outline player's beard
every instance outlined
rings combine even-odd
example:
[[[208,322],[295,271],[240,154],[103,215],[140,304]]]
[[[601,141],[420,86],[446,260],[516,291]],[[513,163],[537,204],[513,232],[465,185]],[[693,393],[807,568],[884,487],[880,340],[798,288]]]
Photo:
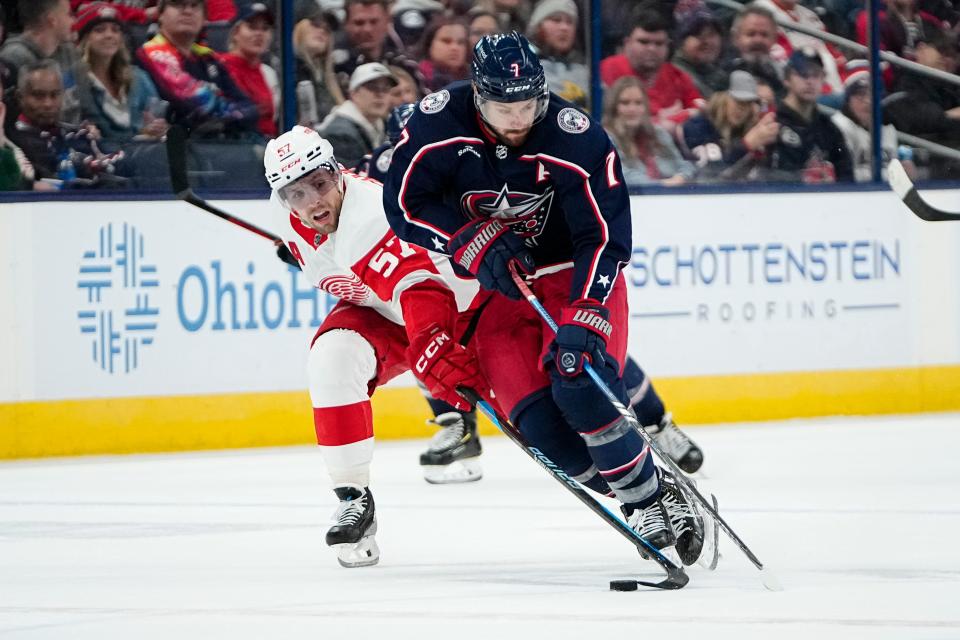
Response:
[[[518,129],[513,129],[502,131],[496,131],[497,137],[502,143],[510,147],[519,147],[525,142],[529,135],[532,127],[526,127],[528,128],[517,130]]]

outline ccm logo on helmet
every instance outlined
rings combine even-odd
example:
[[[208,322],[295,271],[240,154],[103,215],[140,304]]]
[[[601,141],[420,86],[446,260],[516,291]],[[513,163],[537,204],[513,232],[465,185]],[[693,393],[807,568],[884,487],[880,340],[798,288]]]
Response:
[[[441,332],[432,339],[425,349],[423,353],[418,360],[415,366],[418,373],[424,373],[428,366],[431,358],[435,356],[442,345],[452,340],[447,333]]]
[[[289,170],[297,165],[302,161],[299,157],[291,162],[285,165],[281,166],[280,171],[281,173]]]
[[[512,87],[507,87],[504,93],[513,93],[522,91],[526,91],[532,88],[532,85],[527,85]]]

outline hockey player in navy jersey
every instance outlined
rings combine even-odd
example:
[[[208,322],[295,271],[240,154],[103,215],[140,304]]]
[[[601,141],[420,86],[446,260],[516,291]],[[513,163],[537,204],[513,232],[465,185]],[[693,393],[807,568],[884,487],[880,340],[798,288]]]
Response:
[[[472,82],[457,83],[423,98],[396,144],[384,187],[384,207],[391,226],[400,238],[449,256],[459,277],[477,279],[485,297],[470,340],[497,403],[529,440],[587,488],[617,496],[630,525],[659,549],[674,546],[685,565],[695,563],[703,547],[703,519],[668,472],[657,468],[646,444],[582,372],[587,359],[624,403],[629,401],[621,373],[626,356],[628,308],[622,268],[631,255],[631,212],[618,155],[601,126],[573,105],[549,93],[541,64],[523,36],[515,32],[482,37],[473,51]],[[560,322],[555,336],[523,299],[511,276],[511,266],[523,272],[546,309]]]

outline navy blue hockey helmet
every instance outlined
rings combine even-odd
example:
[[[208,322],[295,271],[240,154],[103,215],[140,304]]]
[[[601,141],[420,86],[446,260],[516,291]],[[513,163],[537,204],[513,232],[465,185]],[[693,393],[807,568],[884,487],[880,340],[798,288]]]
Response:
[[[385,128],[387,137],[392,145],[396,145],[407,122],[418,106],[416,103],[406,103],[393,108],[390,113],[387,119]]]
[[[537,99],[537,107],[534,122],[539,121],[545,115],[549,97],[547,84],[543,68],[526,37],[516,31],[510,33],[487,35],[479,40],[473,51],[472,73],[478,110],[483,114],[482,106],[486,101],[508,103]]]

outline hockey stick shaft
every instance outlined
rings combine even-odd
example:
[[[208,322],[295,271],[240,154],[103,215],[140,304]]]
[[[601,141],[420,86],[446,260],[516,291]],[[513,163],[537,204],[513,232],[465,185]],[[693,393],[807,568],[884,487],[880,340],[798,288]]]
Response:
[[[269,240],[277,245],[283,244],[282,239],[276,235],[229,213],[213,205],[196,195],[189,186],[187,167],[187,132],[182,126],[174,125],[168,130],[166,142],[166,146],[171,183],[174,193],[177,198],[206,211],[220,218]]]
[[[960,221],[960,212],[950,212],[936,208],[922,198],[899,160],[894,158],[888,165],[887,178],[891,188],[910,210],[918,217],[928,222],[951,221]]]
[[[591,495],[585,488],[567,474],[539,449],[530,445],[519,431],[491,405],[471,389],[459,388],[458,391],[470,402],[474,404],[514,443],[584,504],[627,539],[646,555],[650,556],[667,572],[667,579],[660,583],[638,582],[647,586],[668,589],[678,589],[685,585],[689,579],[683,568],[675,565],[659,551]]]
[[[611,403],[625,420],[637,430],[648,445],[671,470],[684,487],[716,521],[730,539],[734,542],[757,569],[764,571],[764,566],[757,557],[696,488],[672,459],[664,453],[627,407],[623,405],[589,363],[585,361],[584,370],[596,386]],[[511,271],[513,279],[523,295],[554,333],[560,328],[534,293],[516,270],[512,267]]]

